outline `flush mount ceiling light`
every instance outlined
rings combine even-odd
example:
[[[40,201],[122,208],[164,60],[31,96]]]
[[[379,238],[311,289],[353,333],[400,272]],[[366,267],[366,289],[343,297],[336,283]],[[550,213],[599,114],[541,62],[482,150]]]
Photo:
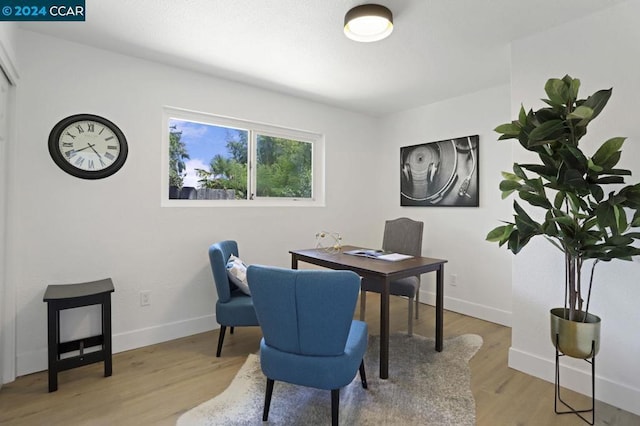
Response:
[[[381,5],[373,4],[364,4],[353,8],[346,13],[344,23],[344,32],[347,37],[353,40],[361,42],[371,42],[381,40],[390,35],[393,30],[393,19],[392,12],[387,8]]]

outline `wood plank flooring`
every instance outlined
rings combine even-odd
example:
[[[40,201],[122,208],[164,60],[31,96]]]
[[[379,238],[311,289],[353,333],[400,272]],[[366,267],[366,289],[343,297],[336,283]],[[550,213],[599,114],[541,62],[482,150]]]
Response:
[[[0,389],[0,425],[174,425],[180,414],[220,393],[227,387],[249,353],[257,352],[261,335],[258,327],[237,328],[233,336],[227,333],[221,359],[215,357],[218,330],[117,354],[113,357],[113,377],[103,378],[103,364],[95,364],[59,373],[59,391],[48,394],[47,371],[21,377]],[[484,344],[471,361],[472,387],[477,407],[477,426],[509,425],[528,426],[550,425],[575,426],[586,424],[573,415],[556,415],[553,410],[554,389],[552,384],[508,368],[507,360],[511,337],[509,328],[451,312],[445,312],[445,339],[458,335],[472,333],[483,336]],[[596,425],[640,426],[640,416],[597,402]],[[407,300],[393,297],[391,304],[391,332],[407,330]],[[434,338],[434,308],[423,304],[413,333]],[[378,296],[369,293],[367,307],[367,320],[373,335],[379,330]],[[567,391],[567,396],[577,404],[588,405],[587,397]],[[377,366],[369,366],[370,374],[378,374]]]

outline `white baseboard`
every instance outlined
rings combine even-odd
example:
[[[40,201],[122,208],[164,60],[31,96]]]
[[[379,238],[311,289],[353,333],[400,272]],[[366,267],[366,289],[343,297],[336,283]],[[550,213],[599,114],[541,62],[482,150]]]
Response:
[[[460,299],[448,297],[444,297],[444,305],[445,309],[487,321],[503,325],[509,327],[511,326],[511,312],[500,310],[489,306],[477,304]],[[420,302],[435,305],[435,293],[423,291],[420,291]]]
[[[204,316],[140,329],[113,335],[112,346],[113,353],[121,352],[155,344],[212,330],[219,327],[215,319],[215,315]],[[23,353],[17,356],[17,376],[20,376],[48,369],[48,358],[47,349],[44,348],[40,350]]]
[[[209,315],[200,317],[136,330],[124,333],[116,334],[113,337],[113,352],[116,353],[147,346],[212,330],[219,327],[215,319],[215,315]]]
[[[640,390],[629,387],[609,380],[596,374],[595,389],[595,395],[596,399],[640,416],[640,407],[638,403],[640,399]],[[509,351],[509,367],[553,383],[555,382],[555,358],[548,359],[512,348]],[[566,388],[591,397],[591,375],[590,366],[585,364],[588,371],[583,371],[570,366],[566,366],[561,363],[560,374],[562,387]]]

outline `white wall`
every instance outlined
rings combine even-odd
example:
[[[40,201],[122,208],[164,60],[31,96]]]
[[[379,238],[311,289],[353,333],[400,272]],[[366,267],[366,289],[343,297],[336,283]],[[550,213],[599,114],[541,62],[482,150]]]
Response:
[[[216,296],[206,251],[211,243],[224,239],[237,239],[241,255],[247,262],[290,266],[288,249],[313,247],[315,232],[322,229],[341,232],[346,242],[373,243],[369,230],[378,226],[385,216],[378,210],[383,195],[372,191],[378,177],[372,171],[379,160],[373,118],[305,101],[28,32],[20,31],[18,49],[22,75],[17,97],[19,138],[16,148],[13,190],[18,195],[9,208],[10,245],[8,279],[17,283],[17,354],[19,375],[46,369],[46,306],[42,299],[47,284],[81,282],[111,276],[117,291],[112,295],[113,309],[114,351],[120,351],[218,327],[213,316]],[[161,208],[160,201],[162,107],[166,105],[229,116],[325,134],[326,142],[326,208]],[[50,158],[46,143],[50,130],[61,118],[78,113],[93,113],[107,117],[121,127],[129,142],[129,157],[120,172],[104,180],[90,181],[74,178],[60,170]],[[97,311],[94,307],[63,314],[63,338],[98,330]],[[150,307],[139,307],[139,291],[152,291]]]
[[[487,232],[499,224],[497,218],[508,216],[509,205],[501,202],[498,187],[501,176],[499,171],[511,169],[511,146],[497,142],[497,135],[493,130],[497,125],[509,120],[509,86],[504,85],[392,115],[382,121],[383,155],[386,160],[380,170],[383,183],[380,190],[384,200],[385,212],[388,218],[404,216],[425,222],[423,256],[448,259],[445,268],[445,308],[501,324],[510,325],[511,317],[511,265],[509,252],[485,241]],[[400,173],[398,160],[400,147],[466,136],[479,134],[479,155],[480,207],[400,207]],[[435,278],[427,275],[422,278],[421,300],[434,302]],[[451,274],[457,275],[457,285],[452,285]]]
[[[522,102],[528,108],[538,108],[543,105],[539,99],[545,97],[543,88],[547,78],[560,78],[567,74],[582,81],[581,96],[585,97],[600,89],[613,87],[613,95],[604,111],[589,127],[589,133],[583,138],[585,151],[591,154],[604,141],[613,136],[627,136],[620,167],[631,169],[635,175],[626,182],[635,183],[640,180],[640,130],[637,116],[640,109],[640,29],[636,23],[640,12],[640,1],[631,1],[589,17],[514,43],[512,47],[512,83],[511,114],[514,118]],[[640,342],[638,330],[640,311],[637,306],[640,299],[640,262],[616,261],[599,265],[596,270],[595,283],[590,310],[603,318],[601,350],[596,359],[596,398],[640,415]],[[513,259],[513,298],[512,345],[509,362],[510,366],[550,381],[554,380],[554,350],[549,337],[549,309],[563,305],[563,260],[560,253],[543,240],[533,242]],[[590,393],[590,367],[583,361],[569,360],[562,372],[564,384],[583,393]],[[523,157],[519,149],[514,156],[517,162]]]

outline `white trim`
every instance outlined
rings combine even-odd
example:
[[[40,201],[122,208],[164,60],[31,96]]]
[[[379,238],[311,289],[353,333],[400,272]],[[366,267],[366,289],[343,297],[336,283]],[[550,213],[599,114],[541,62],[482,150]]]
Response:
[[[509,327],[511,326],[511,319],[512,313],[507,311],[500,310],[490,306],[478,304],[455,298],[449,297],[444,297],[444,308],[448,310],[476,318],[495,323]],[[426,303],[435,307],[435,293],[420,290],[420,299],[421,303]]]

